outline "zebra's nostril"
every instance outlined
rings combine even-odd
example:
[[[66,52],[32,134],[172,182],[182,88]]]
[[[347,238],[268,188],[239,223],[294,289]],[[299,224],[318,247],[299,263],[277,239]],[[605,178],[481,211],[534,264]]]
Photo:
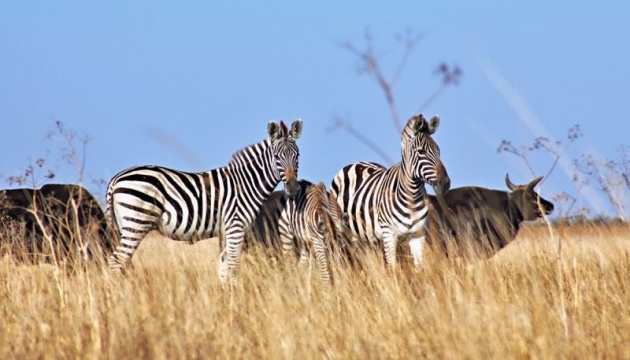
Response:
[[[446,193],[450,188],[450,178],[447,176],[443,176],[445,177],[438,178],[434,184],[433,186],[434,192],[438,195],[442,195]]]

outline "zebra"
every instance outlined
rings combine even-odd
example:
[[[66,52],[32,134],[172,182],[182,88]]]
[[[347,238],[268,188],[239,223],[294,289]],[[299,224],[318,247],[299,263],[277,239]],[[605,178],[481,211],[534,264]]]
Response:
[[[388,169],[378,163],[366,162],[357,162],[343,167],[334,177],[331,187],[331,193],[348,217],[348,225],[354,236],[364,242],[381,243],[386,265],[391,268],[396,262],[396,246],[400,236],[411,237],[409,243],[415,266],[419,265],[423,257],[424,236],[422,231],[427,219],[428,205],[425,199],[426,191],[424,186],[425,182],[431,184],[438,195],[446,193],[450,187],[450,179],[440,157],[440,148],[431,136],[438,129],[440,118],[435,114],[428,122],[421,113],[409,119],[403,131],[401,140],[402,160]]]
[[[298,171],[299,150],[296,141],[302,133],[302,120],[296,119],[289,130],[284,122],[269,122],[267,129],[268,138],[235,152],[227,166],[200,173],[190,173],[153,165],[133,167],[117,174],[109,182],[106,195],[107,209],[110,218],[120,233],[120,243],[110,258],[109,267],[111,272],[120,272],[130,260],[139,245],[148,232],[155,230],[174,240],[194,242],[201,239],[218,236],[220,241],[219,276],[222,283],[236,280],[245,229],[252,223],[263,203],[282,180],[287,196],[294,197],[298,189],[297,175]]]
[[[324,184],[320,182],[316,185],[307,180],[300,180],[295,198],[288,198],[283,192],[274,192],[266,201],[252,226],[246,234],[246,245],[250,246],[256,243],[261,244],[275,252],[285,255],[292,253],[299,255],[299,266],[307,263],[311,248],[315,255],[321,281],[325,283],[331,283],[331,273],[328,250],[338,255],[348,245],[347,240],[343,235],[348,233],[343,230],[341,222],[344,218],[337,203],[331,204],[329,195]]]

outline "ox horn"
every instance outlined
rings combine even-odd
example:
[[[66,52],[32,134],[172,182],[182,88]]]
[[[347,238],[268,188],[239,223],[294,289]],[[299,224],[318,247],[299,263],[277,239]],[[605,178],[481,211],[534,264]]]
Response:
[[[542,176],[536,178],[529,183],[528,183],[526,187],[526,191],[532,191],[534,188],[543,178]]]
[[[505,180],[505,182],[509,190],[514,191],[518,190],[519,186],[512,183],[509,177],[509,174],[506,173]]]

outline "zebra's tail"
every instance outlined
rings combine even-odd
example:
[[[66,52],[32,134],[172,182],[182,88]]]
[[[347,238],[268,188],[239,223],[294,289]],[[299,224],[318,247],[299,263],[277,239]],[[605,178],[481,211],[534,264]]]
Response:
[[[108,185],[106,193],[106,216],[108,221],[112,227],[118,231],[120,229],[116,220],[115,211],[113,205],[113,184],[111,181]]]

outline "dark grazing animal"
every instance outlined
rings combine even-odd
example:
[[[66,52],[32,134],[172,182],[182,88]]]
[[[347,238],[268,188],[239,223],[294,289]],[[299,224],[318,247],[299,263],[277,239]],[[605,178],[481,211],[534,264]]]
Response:
[[[2,229],[2,243],[6,250],[11,249],[17,259],[33,263],[40,262],[52,262],[54,258],[58,261],[77,255],[91,259],[96,256],[104,260],[113,250],[110,228],[102,208],[96,199],[82,186],[70,184],[46,184],[39,189],[27,188],[0,190],[0,229]]]
[[[515,237],[523,221],[533,221],[553,212],[554,205],[534,191],[534,187],[541,181],[542,177],[537,178],[525,185],[516,185],[512,183],[506,173],[505,182],[511,192],[475,187],[462,187],[452,189],[447,193],[440,197],[428,195],[430,207],[429,216],[429,223],[425,229],[428,243],[435,249],[448,253],[454,250],[463,255],[473,255],[490,257],[510,243]]]

